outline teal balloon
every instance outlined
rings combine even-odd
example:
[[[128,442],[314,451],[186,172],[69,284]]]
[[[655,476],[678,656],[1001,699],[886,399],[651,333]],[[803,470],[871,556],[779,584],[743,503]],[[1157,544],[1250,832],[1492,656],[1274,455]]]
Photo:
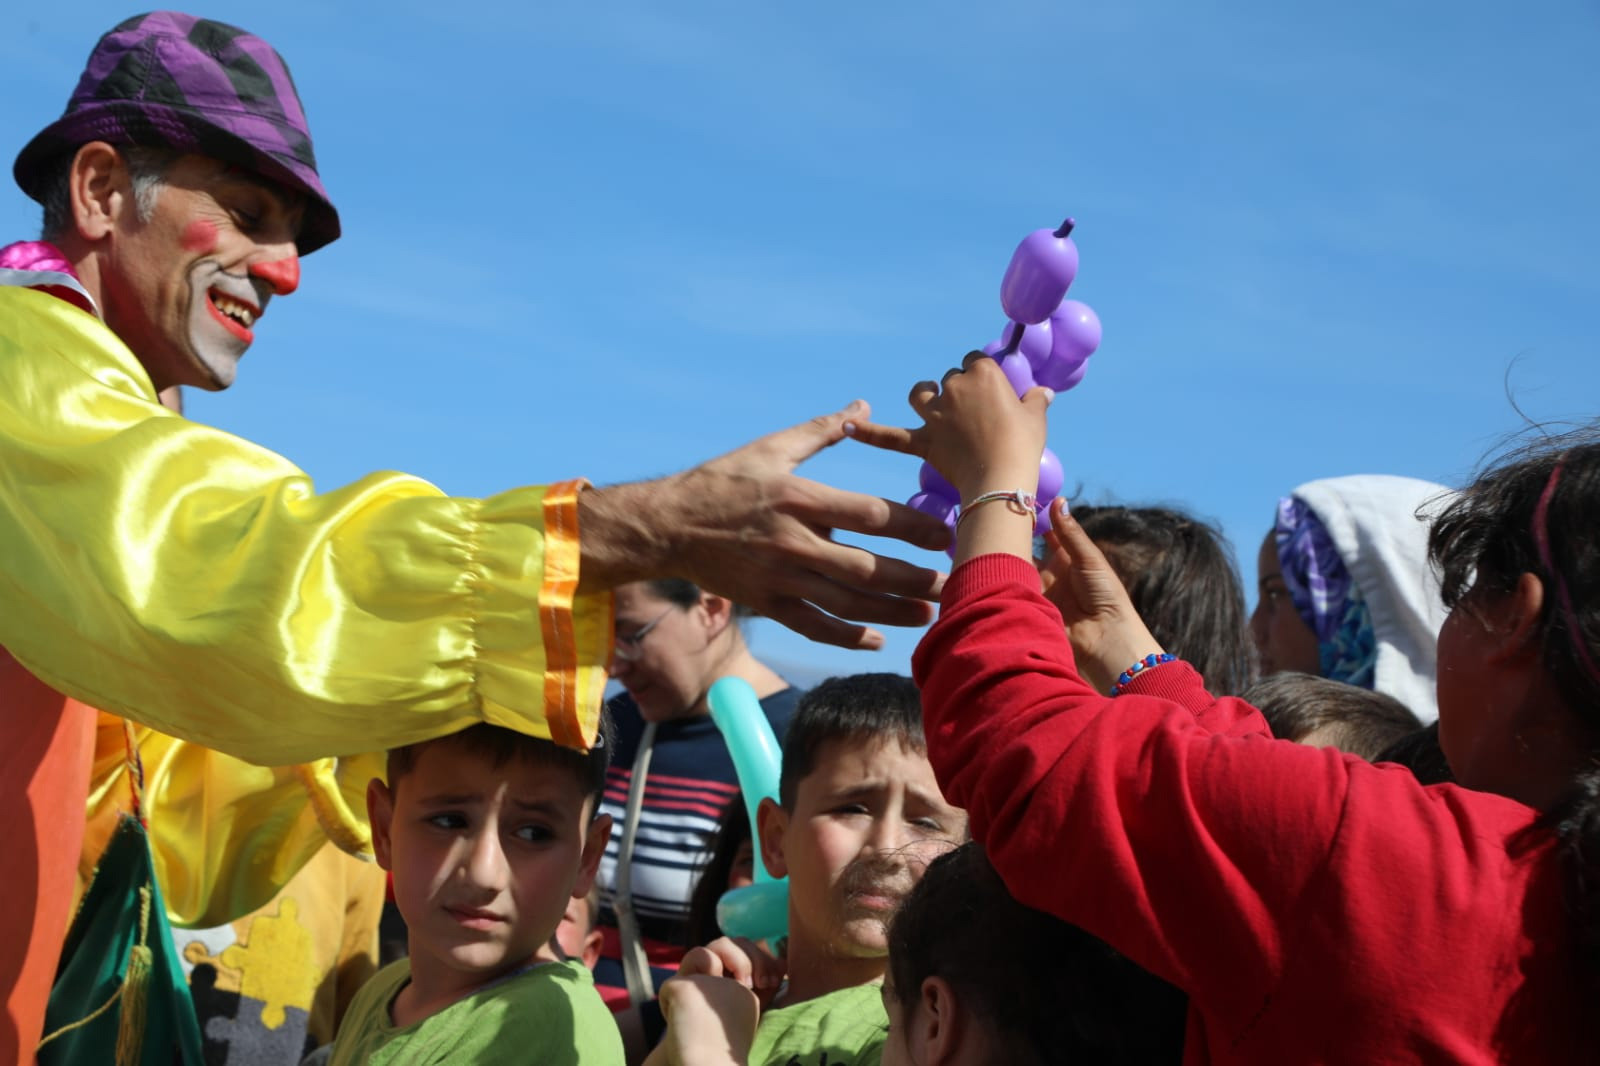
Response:
[[[781,749],[752,686],[740,678],[724,677],[711,684],[707,697],[712,719],[719,730],[732,757],[750,824],[752,841],[760,841],[757,812],[763,798],[778,799],[781,765]],[[726,934],[761,940],[779,939],[787,934],[788,890],[786,879],[774,879],[760,859],[759,843],[754,864],[755,885],[725,893],[718,905],[718,920]],[[723,920],[724,903],[734,897],[728,909],[729,920]]]
[[[788,885],[786,879],[779,881],[768,880],[730,890],[720,897],[716,909],[718,924],[725,934],[756,940],[777,940],[788,934]],[[758,858],[755,864],[759,871],[762,865]]]

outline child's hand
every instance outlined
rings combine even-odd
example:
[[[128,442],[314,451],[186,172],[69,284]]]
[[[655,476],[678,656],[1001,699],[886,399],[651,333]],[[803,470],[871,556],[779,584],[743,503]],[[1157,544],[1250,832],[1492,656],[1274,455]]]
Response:
[[[1140,618],[1111,565],[1059,500],[1051,506],[1052,532],[1048,536],[1049,551],[1041,574],[1045,595],[1060,611],[1073,647],[1078,672],[1091,686],[1107,692],[1123,670],[1146,655],[1163,651]]]
[[[721,937],[705,946],[692,949],[681,959],[678,976],[701,975],[730,978],[754,992],[764,1008],[786,977],[786,961],[767,951],[757,942],[742,938]]]
[[[924,419],[924,426],[908,430],[864,421],[845,425],[846,433],[865,443],[926,458],[960,493],[964,502],[983,492],[1020,489],[1031,494],[1037,486],[1039,461],[1046,441],[1045,411],[1054,394],[1046,388],[1033,388],[1019,401],[997,362],[977,351],[966,355],[962,370],[948,372],[942,386],[926,380],[912,387],[909,399],[913,410]]]
[[[756,996],[744,985],[726,978],[702,974],[685,975],[681,973],[662,984],[658,998],[666,1021],[666,1029],[661,1041],[645,1060],[645,1066],[745,1066],[760,1016]]]

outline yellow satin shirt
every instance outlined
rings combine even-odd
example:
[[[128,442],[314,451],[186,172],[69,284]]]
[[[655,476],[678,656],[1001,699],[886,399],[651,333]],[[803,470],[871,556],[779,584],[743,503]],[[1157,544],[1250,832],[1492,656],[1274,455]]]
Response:
[[[351,855],[372,860],[364,797],[368,781],[385,774],[384,756],[379,753],[276,768],[260,767],[101,713],[97,722],[84,840],[79,860],[77,894],[81,897],[122,813],[135,809],[128,754],[130,740],[141,761],[144,778],[141,813],[145,816],[152,859],[170,923],[180,927],[205,928],[223,925],[265,906],[329,841]]]
[[[310,764],[325,799],[339,797],[328,757],[361,755],[447,734],[482,721],[583,748],[595,738],[611,635],[610,595],[578,595],[577,483],[516,489],[485,500],[450,498],[417,477],[383,472],[323,494],[289,460],[230,434],[186,420],[160,406],[145,372],[131,352],[98,319],[42,291],[0,286],[0,643],[36,676],[63,693],[168,734],[262,765]]]

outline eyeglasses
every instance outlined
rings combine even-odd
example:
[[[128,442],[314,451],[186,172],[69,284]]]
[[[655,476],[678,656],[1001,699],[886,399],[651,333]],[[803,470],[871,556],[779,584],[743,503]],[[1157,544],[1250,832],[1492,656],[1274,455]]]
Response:
[[[676,608],[669,606],[664,612],[629,635],[618,634],[614,635],[614,658],[626,661],[635,661],[640,657],[642,643],[645,637],[669,615]]]

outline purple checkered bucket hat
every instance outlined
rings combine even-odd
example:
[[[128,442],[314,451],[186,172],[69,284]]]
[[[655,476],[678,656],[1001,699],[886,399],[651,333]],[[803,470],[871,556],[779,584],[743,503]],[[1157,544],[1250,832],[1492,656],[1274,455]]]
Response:
[[[263,40],[233,26],[167,10],[131,17],[100,38],[62,117],[26,144],[14,163],[14,178],[29,196],[40,201],[59,157],[91,141],[170,148],[228,162],[305,194],[307,214],[297,243],[302,256],[339,237],[340,220],[319,178],[307,121],[287,66],[275,50]]]

